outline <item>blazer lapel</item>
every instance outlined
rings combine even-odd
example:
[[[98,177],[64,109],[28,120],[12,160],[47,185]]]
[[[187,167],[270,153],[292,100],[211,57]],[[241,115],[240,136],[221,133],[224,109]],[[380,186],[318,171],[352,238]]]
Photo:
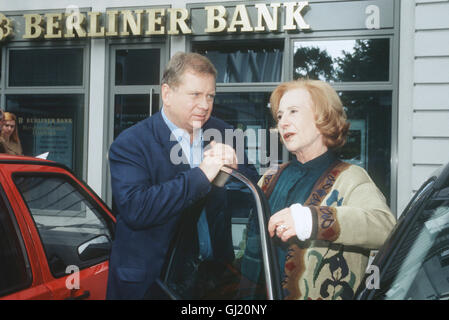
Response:
[[[185,155],[182,151],[182,149],[180,145],[176,139],[172,134],[170,130],[166,124],[160,112],[158,112],[152,116],[154,123],[153,127],[155,132],[154,133],[162,147],[162,150],[169,160],[169,164],[166,164],[172,166],[176,173],[186,171],[190,169],[190,166]],[[181,154],[182,160],[180,164],[176,164],[171,160],[170,155],[173,152],[179,151],[178,155],[175,153],[177,161],[179,158],[179,153]]]

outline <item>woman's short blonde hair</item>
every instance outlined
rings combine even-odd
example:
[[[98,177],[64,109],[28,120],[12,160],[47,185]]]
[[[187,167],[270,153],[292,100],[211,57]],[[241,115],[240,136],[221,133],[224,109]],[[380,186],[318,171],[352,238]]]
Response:
[[[326,146],[331,149],[336,149],[341,147],[345,144],[350,124],[347,119],[342,103],[336,91],[327,83],[319,80],[299,79],[299,80],[282,83],[272,92],[270,99],[271,111],[274,119],[277,123],[277,114],[279,107],[280,100],[287,91],[298,89],[304,89],[308,91],[312,100],[316,126],[323,136],[323,140]]]

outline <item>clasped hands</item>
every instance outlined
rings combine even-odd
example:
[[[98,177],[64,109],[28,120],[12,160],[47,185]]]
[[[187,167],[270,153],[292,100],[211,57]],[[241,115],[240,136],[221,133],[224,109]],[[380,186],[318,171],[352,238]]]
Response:
[[[199,167],[204,173],[211,183],[217,175],[221,168],[225,165],[227,165],[235,169],[238,169],[237,159],[235,151],[231,146],[213,141],[209,144],[210,148],[205,151],[203,155],[203,159]]]

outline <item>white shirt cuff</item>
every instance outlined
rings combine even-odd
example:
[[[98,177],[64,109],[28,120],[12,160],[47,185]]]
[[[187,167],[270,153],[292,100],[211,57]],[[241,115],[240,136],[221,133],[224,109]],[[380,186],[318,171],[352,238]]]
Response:
[[[296,234],[300,241],[304,241],[310,238],[312,231],[312,215],[310,209],[301,205],[297,203],[290,206],[292,216],[294,221]]]

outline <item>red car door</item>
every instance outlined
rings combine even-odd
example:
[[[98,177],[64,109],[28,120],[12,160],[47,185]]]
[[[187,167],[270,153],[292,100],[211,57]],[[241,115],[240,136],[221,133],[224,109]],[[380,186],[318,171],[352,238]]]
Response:
[[[40,266],[42,281],[51,293],[53,299],[104,299],[106,294],[109,252],[113,235],[113,227],[114,219],[109,210],[93,192],[66,170],[60,167],[48,164],[44,165],[34,164],[8,166],[4,171],[7,182],[11,187],[12,196],[18,200],[19,210],[24,213],[23,217],[33,241]]]
[[[49,288],[45,285],[41,271],[38,258],[35,247],[20,209],[18,205],[18,201],[12,195],[11,189],[2,173],[4,166],[0,164],[0,271],[0,299],[24,300],[37,299],[52,299],[53,295]]]

